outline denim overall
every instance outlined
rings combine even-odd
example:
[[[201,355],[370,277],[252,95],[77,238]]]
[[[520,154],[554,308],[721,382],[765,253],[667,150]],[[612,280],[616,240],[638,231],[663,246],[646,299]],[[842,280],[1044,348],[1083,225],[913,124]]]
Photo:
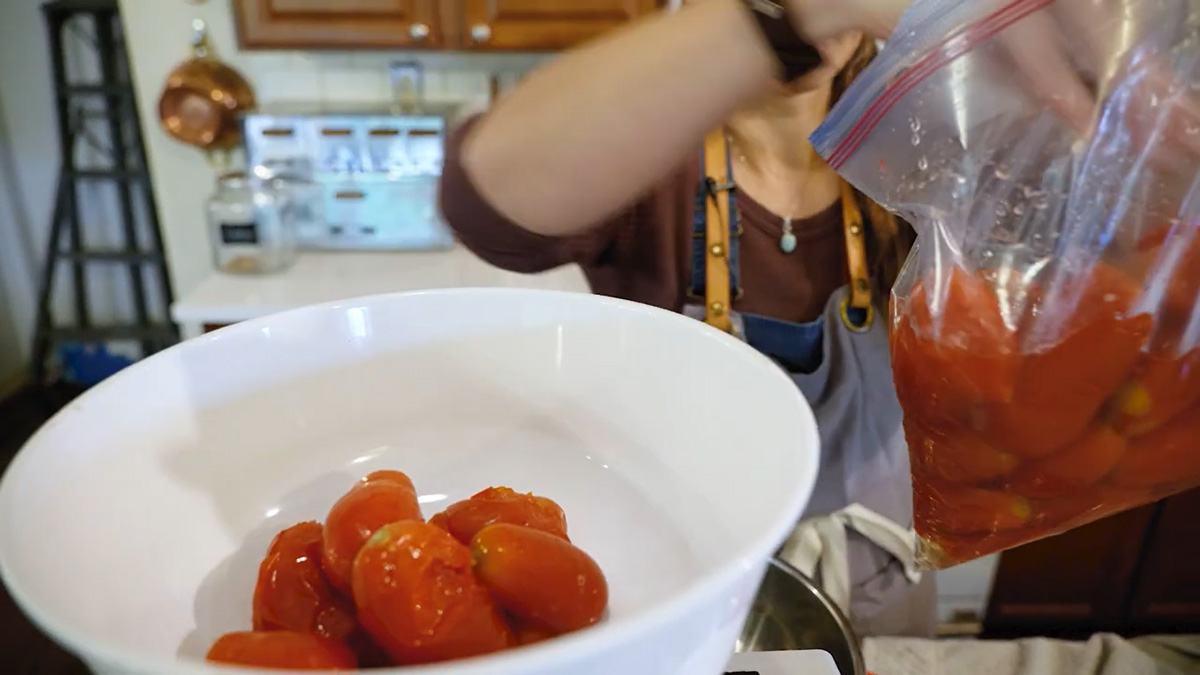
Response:
[[[848,286],[834,292],[820,318],[808,323],[797,323],[751,314],[732,314],[734,333],[787,370],[811,406],[818,423],[821,446],[821,464],[816,489],[801,522],[779,555],[817,580],[846,612],[860,635],[896,635],[929,636],[934,632],[936,603],[931,575],[920,576],[913,563],[912,498],[907,448],[901,426],[901,410],[893,387],[886,321],[872,320],[865,311],[844,307]],[[704,319],[707,206],[713,183],[703,179],[697,193],[693,221],[689,296],[701,300],[684,308],[692,318]],[[735,187],[715,196],[729,199],[729,260],[732,299],[739,291],[739,223]]]

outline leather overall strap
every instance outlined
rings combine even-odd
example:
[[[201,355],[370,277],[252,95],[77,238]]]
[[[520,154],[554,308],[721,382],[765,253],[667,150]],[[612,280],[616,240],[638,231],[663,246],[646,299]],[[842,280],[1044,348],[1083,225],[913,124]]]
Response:
[[[872,306],[871,287],[868,261],[866,251],[864,222],[855,191],[847,182],[842,180],[842,207],[844,232],[847,253],[849,277],[849,306],[861,310],[869,310]]]
[[[705,285],[705,322],[725,332],[732,332],[733,325],[730,317],[731,303],[729,250],[730,222],[731,217],[729,200],[721,198],[727,190],[733,189],[731,177],[728,173],[728,148],[723,129],[716,129],[707,136],[705,144],[705,175],[707,179],[708,196],[706,200],[705,255],[706,274]]]
[[[729,315],[731,310],[729,243],[731,214],[729,200],[720,198],[734,185],[728,170],[729,165],[728,149],[723,128],[709,133],[705,142],[705,172],[707,188],[705,234],[706,251],[705,260],[705,323],[730,333],[733,325]],[[866,330],[874,318],[864,222],[855,191],[848,183],[842,181],[842,205],[844,232],[846,243],[850,292],[842,308],[842,317],[848,328]],[[848,307],[867,312],[867,319],[858,325],[851,321],[847,312]]]

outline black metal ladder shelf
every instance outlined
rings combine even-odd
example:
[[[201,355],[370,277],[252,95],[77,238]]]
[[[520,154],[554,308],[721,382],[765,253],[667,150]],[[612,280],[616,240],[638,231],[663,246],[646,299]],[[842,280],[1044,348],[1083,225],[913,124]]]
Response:
[[[68,342],[99,343],[130,340],[139,343],[143,357],[179,341],[178,328],[170,322],[171,282],[149,173],[116,0],[56,0],[43,5],[44,18],[49,32],[61,153],[61,169],[40,288],[33,358],[34,383],[45,384],[54,348]],[[116,187],[121,219],[122,245],[114,249],[86,248],[77,189],[82,182],[104,181]],[[127,269],[135,317],[131,323],[97,325],[93,320],[88,294],[87,270],[89,265],[120,265]],[[89,41],[99,65],[100,81],[87,84],[68,81],[66,32],[89,18],[95,37]],[[76,166],[77,143],[88,138],[88,125],[91,121],[105,124],[110,145],[107,166]],[[56,283],[61,281],[58,269],[65,264],[70,270],[73,322],[58,321],[53,310]],[[148,242],[140,246],[135,204],[140,196]],[[147,290],[147,270],[163,306],[152,312]],[[100,111],[86,110],[81,101],[102,103]]]

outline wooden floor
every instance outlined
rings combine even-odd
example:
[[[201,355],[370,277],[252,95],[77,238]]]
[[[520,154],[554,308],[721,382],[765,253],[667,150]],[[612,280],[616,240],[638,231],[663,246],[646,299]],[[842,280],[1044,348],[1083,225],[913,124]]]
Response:
[[[9,675],[87,675],[88,671],[83,664],[49,640],[26,619],[10,598],[6,589],[0,588],[0,672]],[[6,468],[12,457],[30,435],[56,411],[72,399],[79,392],[71,387],[61,387],[50,390],[44,397],[27,390],[0,402],[0,467]]]

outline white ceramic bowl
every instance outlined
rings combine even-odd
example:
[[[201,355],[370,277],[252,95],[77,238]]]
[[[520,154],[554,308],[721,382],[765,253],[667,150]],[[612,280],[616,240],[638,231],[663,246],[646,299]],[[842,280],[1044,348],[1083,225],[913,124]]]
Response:
[[[298,521],[321,518],[352,482],[374,469],[400,469],[413,477],[428,515],[487,486],[504,485],[553,497],[566,511],[573,540],[598,560],[611,587],[610,617],[598,627],[530,648],[446,665],[401,670],[406,673],[607,675],[637,673],[702,675],[722,672],[772,551],[782,542],[809,497],[817,472],[818,440],[811,413],[789,377],[746,345],[688,318],[633,303],[579,294],[505,290],[465,290],[376,297],[308,308],[241,324],[174,347],[109,379],[63,410],[23,448],[0,484],[0,570],[14,598],[41,627],[99,672],[194,675],[232,672],[203,663],[205,649],[223,632],[250,628],[250,597],[258,563],[275,532]]]

